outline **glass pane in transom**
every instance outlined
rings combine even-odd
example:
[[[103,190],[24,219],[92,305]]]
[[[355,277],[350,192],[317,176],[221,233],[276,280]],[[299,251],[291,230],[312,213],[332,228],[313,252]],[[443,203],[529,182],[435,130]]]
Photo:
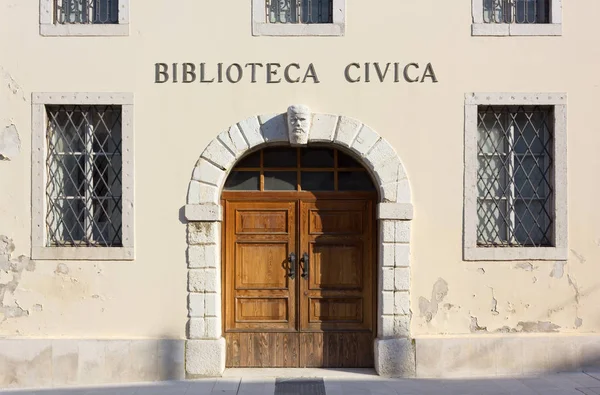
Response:
[[[334,182],[334,172],[322,172],[319,171],[315,172],[301,172],[301,189],[305,191],[333,191],[335,187]]]
[[[370,177],[367,172],[363,171],[354,171],[350,172],[338,172],[338,191],[370,191],[375,189],[372,182]]]
[[[269,191],[295,191],[297,188],[297,171],[290,172],[286,171],[264,171],[264,190]]]
[[[302,149],[301,154],[301,167],[308,168],[334,168],[334,152],[332,149],[324,148],[308,148],[306,149]]]
[[[362,164],[361,166],[355,159],[348,155],[340,151],[338,151],[338,167],[343,168],[362,168]]]
[[[293,168],[297,167],[297,148],[277,147],[275,148],[268,148],[263,151],[263,163],[264,167],[277,168]]]
[[[238,168],[256,168],[260,167],[260,158],[261,152],[259,151],[254,153],[253,153],[243,158],[237,163],[235,167]]]
[[[224,190],[248,191],[260,191],[260,172],[248,171],[232,171],[228,177],[225,183]]]

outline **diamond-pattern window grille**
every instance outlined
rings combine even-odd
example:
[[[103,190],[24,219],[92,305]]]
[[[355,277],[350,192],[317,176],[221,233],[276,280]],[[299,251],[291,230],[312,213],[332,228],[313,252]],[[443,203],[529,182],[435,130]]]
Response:
[[[267,20],[271,23],[301,23],[305,24],[326,23],[333,23],[333,0],[266,0]]]
[[[47,173],[46,196],[47,200],[46,229],[48,246],[102,246],[111,247],[122,246],[122,139],[121,106],[111,105],[101,106],[83,105],[61,106],[48,105],[46,111],[48,120],[46,137],[47,143]]]
[[[478,162],[477,185],[478,194],[477,211],[478,219],[477,238],[479,246],[529,246],[534,247],[551,246],[553,241],[553,136],[552,129],[554,116],[552,106],[478,106]]]
[[[484,23],[518,23],[523,24],[546,23],[550,23],[550,0],[478,0],[483,2],[483,13]]]
[[[55,0],[55,15],[56,23],[61,24],[114,24],[118,23],[118,16],[119,0]]]

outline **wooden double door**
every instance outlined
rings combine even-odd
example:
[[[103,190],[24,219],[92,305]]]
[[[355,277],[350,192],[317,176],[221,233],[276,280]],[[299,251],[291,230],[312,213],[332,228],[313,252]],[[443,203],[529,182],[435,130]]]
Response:
[[[373,367],[374,311],[374,272],[373,203],[371,199],[289,199],[276,199],[224,200],[225,212],[223,253],[224,275],[223,282],[225,329],[228,367]]]

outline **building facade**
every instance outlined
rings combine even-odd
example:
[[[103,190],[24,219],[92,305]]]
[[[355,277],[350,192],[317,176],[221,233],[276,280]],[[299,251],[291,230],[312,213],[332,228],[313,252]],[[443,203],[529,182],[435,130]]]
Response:
[[[593,70],[600,64],[599,29],[593,19],[600,7],[595,1],[528,0],[384,1],[377,4],[339,0],[249,0],[228,8],[219,2],[183,1],[169,8],[156,1],[120,0],[4,1],[0,6],[0,359],[1,387],[35,387],[177,379],[221,375],[227,367],[373,367],[381,375],[397,377],[495,376],[579,370],[600,364],[597,262],[600,243],[593,179],[598,128],[593,117],[600,78]]]

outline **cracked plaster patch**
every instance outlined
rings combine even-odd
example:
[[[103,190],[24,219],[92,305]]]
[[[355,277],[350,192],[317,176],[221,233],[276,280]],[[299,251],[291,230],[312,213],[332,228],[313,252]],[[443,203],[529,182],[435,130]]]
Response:
[[[35,262],[31,260],[26,256],[22,255],[13,260],[11,256],[15,249],[15,246],[12,240],[6,236],[0,235],[0,271],[1,277],[5,282],[0,283],[0,313],[2,316],[0,323],[8,319],[26,316],[30,314],[29,310],[23,309],[14,298],[14,293],[18,286],[22,276],[23,271],[35,271]]]
[[[0,131],[0,160],[10,160],[15,158],[20,153],[21,147],[21,141],[17,130],[15,125],[10,125]]]
[[[443,278],[439,278],[434,285],[432,291],[431,301],[423,297],[419,297],[419,305],[420,313],[421,317],[425,317],[426,322],[430,322],[437,313],[439,308],[439,303],[441,303],[448,293],[448,284]]]

